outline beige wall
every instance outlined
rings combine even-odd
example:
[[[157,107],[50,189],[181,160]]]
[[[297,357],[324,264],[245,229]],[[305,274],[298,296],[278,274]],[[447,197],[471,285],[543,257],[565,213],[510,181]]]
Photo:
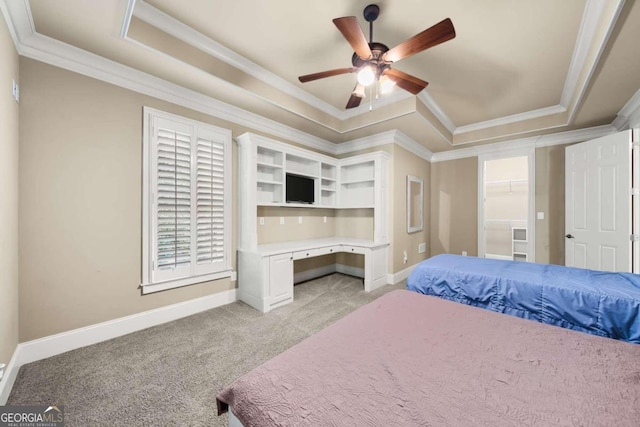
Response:
[[[22,57],[20,63],[22,97],[20,105],[20,256],[19,261],[20,341],[25,341],[129,315],[234,288],[235,283],[224,279],[142,296],[139,289],[141,274],[142,107],[147,106],[231,129],[234,137],[252,130],[162,101]],[[234,175],[233,207],[235,219],[236,179]],[[233,264],[235,269],[235,229],[233,229]],[[234,165],[236,152],[234,143]]]
[[[443,253],[461,254],[462,251],[467,251],[468,255],[477,256],[477,219],[478,161],[477,157],[459,159],[433,163],[431,167],[431,204],[430,208],[431,222],[431,256]]]
[[[430,221],[429,211],[431,188],[431,164],[399,146],[395,146],[393,156],[393,180],[391,186],[391,198],[393,202],[393,232],[392,236],[393,246],[392,255],[393,267],[391,272],[395,273],[412,266],[429,257],[430,249],[429,233]],[[408,174],[423,179],[423,221],[424,227],[422,231],[407,234],[407,178]],[[418,254],[419,243],[426,243],[426,253]],[[408,261],[404,263],[403,254],[406,250]]]
[[[535,197],[536,211],[541,211],[545,213],[545,220],[536,220],[536,262],[564,265],[565,261],[564,239],[565,229],[565,155],[564,150],[567,145],[537,148],[535,152],[536,175],[535,190]]]
[[[12,80],[19,80],[19,63],[18,56],[4,20],[0,17],[0,85],[0,143],[0,302],[0,363],[8,364],[18,343],[19,297],[18,252],[18,193],[19,161],[18,157],[19,151],[19,108],[11,94]]]
[[[431,256],[441,253],[451,253],[460,254],[463,249],[470,255],[477,255],[477,175],[478,157],[432,163],[431,208]],[[535,151],[535,212],[545,212],[545,220],[536,220],[535,228],[536,246],[536,262],[564,265],[564,149],[567,145],[538,148]]]

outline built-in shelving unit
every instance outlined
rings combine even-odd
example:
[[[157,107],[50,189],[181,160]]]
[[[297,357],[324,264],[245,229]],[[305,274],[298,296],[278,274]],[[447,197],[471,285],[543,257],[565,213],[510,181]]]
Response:
[[[257,206],[272,206],[298,208],[325,208],[340,209],[369,208],[374,209],[374,234],[376,240],[386,240],[386,165],[388,154],[381,152],[373,153],[341,159],[337,159],[257,135],[245,134],[237,138],[238,146],[238,185],[241,235],[247,237],[246,228],[251,228],[250,237],[241,240],[241,247],[253,247],[257,246],[255,225]],[[313,204],[287,203],[287,173],[312,179],[314,184],[314,200]]]
[[[340,166],[340,174],[341,178],[340,183],[340,206],[347,208],[369,208],[374,207],[375,201],[375,160],[363,162],[349,162]]]
[[[293,265],[296,260],[339,253],[358,254],[364,257],[363,281],[365,291],[370,291],[387,283],[388,252],[387,221],[387,170],[388,154],[383,152],[370,153],[345,159],[337,159],[253,134],[244,134],[237,138],[238,148],[238,209],[239,213],[238,230],[238,298],[261,311],[265,312],[293,301]],[[293,209],[308,208],[340,209],[367,208],[373,210],[373,240],[363,239],[352,239],[336,236],[320,239],[291,241],[289,235],[282,243],[263,245],[258,245],[257,228],[257,206],[280,206]],[[299,201],[287,203],[287,199]]]
[[[512,227],[512,256],[514,261],[528,261],[528,241],[527,234],[528,236],[527,228],[519,227]]]

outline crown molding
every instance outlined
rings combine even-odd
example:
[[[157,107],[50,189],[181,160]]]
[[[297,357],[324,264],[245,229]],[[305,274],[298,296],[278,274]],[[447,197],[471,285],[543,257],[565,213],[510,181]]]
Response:
[[[340,155],[381,146],[392,144],[396,144],[417,156],[425,160],[430,161],[433,154],[432,152],[399,130],[393,130],[353,140],[336,145],[335,155]]]
[[[532,145],[539,147],[583,141],[612,133],[628,124],[631,116],[635,122],[640,122],[640,89],[623,107],[612,125],[608,125],[535,137],[525,138],[484,145],[434,153],[398,130],[394,130],[338,144],[326,140],[162,79],[43,35],[35,31],[28,0],[0,0],[0,10],[3,14],[17,50],[20,55],[68,70],[127,89],[163,100],[262,132],[334,155],[338,155],[392,143],[401,146],[421,158],[434,162],[474,156],[508,148]],[[428,94],[424,93],[418,97],[427,106],[438,107]],[[437,114],[446,122],[449,118],[441,111]],[[447,129],[454,124],[449,121]],[[129,6],[136,2],[131,0]],[[431,122],[424,118],[433,127]]]
[[[453,122],[448,116],[440,107],[430,95],[423,89],[417,96],[420,101],[424,104],[439,121],[449,132],[453,135],[456,129],[456,125]]]
[[[431,158],[431,162],[439,162],[499,153],[526,148],[538,148],[580,142],[608,135],[618,131],[612,124],[588,128],[569,131],[546,135],[530,137],[477,146],[442,152],[434,153]]]
[[[499,118],[462,126],[457,127],[454,132],[455,135],[483,130],[489,128],[506,125],[528,120],[566,112],[566,109],[560,105],[554,105],[556,106],[547,107],[507,116]]]
[[[640,88],[629,100],[623,107],[612,124],[620,131],[629,127],[636,127],[640,125]]]
[[[0,4],[0,8],[5,16],[5,20],[10,33],[15,45],[16,49],[21,56],[22,54],[22,45],[25,40],[35,33],[35,26],[31,12],[30,6],[28,0],[23,0],[7,1],[3,0]]]
[[[343,112],[337,108],[299,88],[295,85],[269,71],[250,60],[172,17],[143,1],[129,0],[129,5],[133,3],[133,15],[141,20],[214,57],[268,84],[277,89],[302,101],[338,119],[343,119]]]
[[[127,37],[135,6],[137,0],[128,0],[126,9],[121,29],[120,35],[123,39]]]
[[[587,0],[570,65],[560,101],[561,106],[568,108],[574,95],[577,91],[578,96],[569,114],[567,125],[572,123],[585,92],[615,25],[626,0],[613,0],[617,3],[614,12],[606,23],[606,30],[597,47],[597,52],[588,65],[589,53],[592,49],[605,13],[608,2],[597,0]],[[587,66],[587,75],[580,86],[579,77]]]

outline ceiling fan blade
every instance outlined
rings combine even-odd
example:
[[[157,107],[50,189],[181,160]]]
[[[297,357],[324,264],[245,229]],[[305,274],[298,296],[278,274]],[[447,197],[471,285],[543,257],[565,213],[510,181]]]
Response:
[[[425,88],[429,83],[418,78],[403,72],[396,69],[388,69],[383,73],[396,83],[397,86],[415,95],[416,95]]]
[[[355,108],[359,106],[363,98],[366,97],[365,91],[365,87],[359,83],[357,83],[352,93],[346,106],[346,109]]]
[[[311,74],[305,75],[299,77],[299,81],[303,83],[324,78],[330,77],[338,75],[352,73],[356,71],[357,69],[353,67],[343,68],[325,71]]]
[[[353,94],[351,94],[351,95],[346,106],[346,109],[349,109],[358,107],[360,105],[362,98]]]
[[[383,60],[390,62],[395,62],[454,38],[456,36],[454,27],[450,19],[447,18],[442,21],[414,36],[386,52],[382,57]]]
[[[368,59],[372,57],[372,53],[368,43],[358,23],[357,19],[353,16],[337,18],[332,21],[340,31],[358,56],[363,59]]]

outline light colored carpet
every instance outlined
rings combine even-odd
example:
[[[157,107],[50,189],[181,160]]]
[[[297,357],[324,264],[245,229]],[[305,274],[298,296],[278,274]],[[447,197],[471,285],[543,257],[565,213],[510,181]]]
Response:
[[[8,401],[9,405],[34,405],[55,404],[65,406],[65,426],[163,426],[178,425],[201,426],[227,426],[227,416],[216,417],[215,395],[227,385],[240,376],[363,305],[392,290],[406,287],[404,282],[365,294],[361,280],[338,273],[294,286],[294,302],[263,315],[240,301],[185,318],[22,366]]]

